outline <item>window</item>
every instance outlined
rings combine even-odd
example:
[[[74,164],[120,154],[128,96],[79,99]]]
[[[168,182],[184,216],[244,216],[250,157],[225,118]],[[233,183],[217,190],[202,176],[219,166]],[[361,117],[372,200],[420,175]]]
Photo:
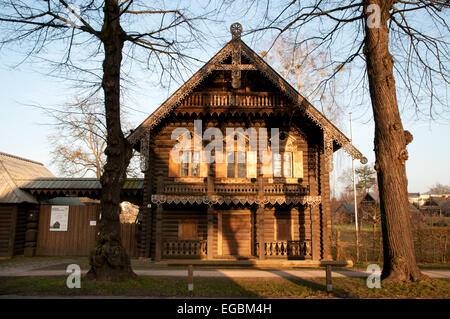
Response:
[[[293,175],[293,156],[292,152],[286,152],[281,154],[279,153],[274,153],[273,156],[273,176],[276,177],[292,177]]]
[[[234,157],[235,153],[234,152],[231,152],[227,153],[227,177],[232,178],[236,177],[235,176],[235,164]]]
[[[279,153],[274,153],[273,156],[273,173],[274,177],[281,177],[282,175],[282,169],[281,154]]]
[[[200,152],[193,152],[192,155],[191,172],[191,176],[199,176],[200,166]]]
[[[246,153],[244,152],[237,152],[237,156],[238,160],[237,165],[237,177],[240,178],[245,178],[246,176]]]
[[[288,152],[287,152],[283,154],[283,173],[284,177],[292,177],[292,153]]]
[[[200,152],[194,152],[186,151],[182,153],[181,164],[181,176],[199,176],[200,166]]]
[[[238,177],[239,178],[246,178],[247,174],[246,156],[246,152],[231,152],[227,153],[227,177],[230,178]],[[237,161],[234,159],[237,158]]]
[[[185,151],[185,152],[182,153],[181,166],[181,176],[189,176],[189,161],[190,153]]]
[[[198,239],[197,232],[197,222],[193,220],[180,220],[178,226],[178,239],[181,240],[196,240]]]
[[[277,240],[291,240],[291,226],[290,219],[279,219],[276,221],[277,225]]]

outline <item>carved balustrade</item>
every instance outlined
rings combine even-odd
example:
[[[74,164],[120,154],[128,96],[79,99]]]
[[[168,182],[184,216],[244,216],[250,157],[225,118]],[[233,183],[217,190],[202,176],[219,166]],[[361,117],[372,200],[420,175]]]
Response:
[[[212,193],[225,195],[226,194],[232,195],[235,194],[256,194],[258,191],[258,183],[215,183],[213,189]],[[173,182],[164,184],[164,194],[206,194],[208,190],[206,183],[190,183]],[[273,184],[264,184],[263,187],[265,195],[283,195],[290,196],[288,195],[296,196],[307,195],[308,189],[298,184],[292,184],[277,183]]]
[[[279,94],[255,93],[250,93],[240,94],[223,92],[215,92],[210,94],[200,93],[194,93],[190,95],[182,102],[181,106],[203,106],[226,107],[232,106],[243,107],[281,107],[288,106],[289,102],[283,95]]]
[[[311,259],[311,241],[288,240],[290,241],[266,241],[264,244],[264,253],[266,257],[291,258],[300,258]],[[256,253],[259,257],[260,249],[259,244],[257,241],[256,246]]]
[[[163,255],[166,256],[205,256],[207,252],[207,240],[167,240],[163,242]]]

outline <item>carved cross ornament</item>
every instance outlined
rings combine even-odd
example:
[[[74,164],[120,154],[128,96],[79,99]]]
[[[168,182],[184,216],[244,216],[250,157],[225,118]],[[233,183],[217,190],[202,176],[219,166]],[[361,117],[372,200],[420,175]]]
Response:
[[[232,40],[234,40],[232,44],[232,55],[231,53],[232,60],[232,64],[220,64],[216,65],[216,70],[220,70],[231,71],[232,81],[232,87],[236,89],[241,87],[241,71],[246,70],[256,70],[255,66],[251,64],[242,64],[241,59],[242,54],[241,47],[242,43],[240,39],[242,32],[242,25],[238,23],[233,23],[230,28],[230,31],[232,35]]]

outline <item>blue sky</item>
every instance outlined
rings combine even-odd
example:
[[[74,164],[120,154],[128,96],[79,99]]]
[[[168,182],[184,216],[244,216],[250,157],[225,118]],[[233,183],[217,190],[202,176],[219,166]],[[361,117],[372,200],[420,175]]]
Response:
[[[39,73],[44,71],[38,67],[26,63],[14,68],[12,67],[20,57],[15,51],[5,50],[0,53],[0,91],[1,97],[0,136],[0,151],[42,162],[57,176],[57,169],[51,162],[49,153],[51,148],[46,138],[52,131],[47,119],[40,111],[25,104],[36,104],[53,107],[62,105],[74,96],[77,91],[70,89],[68,83]],[[403,114],[403,126],[413,134],[415,140],[408,146],[409,158],[406,164],[409,183],[408,192],[426,192],[434,183],[450,184],[450,123],[435,122],[425,119],[417,119],[409,114]],[[129,110],[128,120],[137,126],[173,92],[179,85],[175,84],[169,89],[156,88],[153,84],[158,79],[151,73],[141,69],[137,75],[139,86],[134,88],[132,93],[133,99],[125,102],[136,111]],[[370,102],[367,95],[365,102],[366,108],[359,109],[355,107],[348,110],[353,112],[353,128],[354,144],[368,159],[372,166],[375,161],[373,146],[373,122],[370,115],[372,111],[367,108]],[[209,47],[201,52],[202,59],[208,61],[230,38],[228,28],[231,23],[227,21],[217,28],[216,36],[209,42]],[[345,154],[337,156],[334,175],[339,176],[340,172],[351,165],[350,157]],[[244,39],[258,54],[263,50],[262,46],[254,44]],[[343,131],[348,135],[348,114],[345,115],[347,126]],[[408,105],[399,105],[403,109],[409,110]]]

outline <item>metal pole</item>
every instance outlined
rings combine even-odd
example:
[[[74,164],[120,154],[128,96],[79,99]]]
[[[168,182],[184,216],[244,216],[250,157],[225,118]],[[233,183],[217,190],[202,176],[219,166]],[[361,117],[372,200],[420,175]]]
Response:
[[[352,166],[353,180],[354,200],[354,208],[355,220],[356,240],[356,260],[359,261],[359,240],[358,213],[357,202],[356,183],[356,179],[354,163],[354,159],[352,156]],[[350,117],[350,142],[352,143],[353,139],[352,118],[352,114],[351,112],[349,113]]]

